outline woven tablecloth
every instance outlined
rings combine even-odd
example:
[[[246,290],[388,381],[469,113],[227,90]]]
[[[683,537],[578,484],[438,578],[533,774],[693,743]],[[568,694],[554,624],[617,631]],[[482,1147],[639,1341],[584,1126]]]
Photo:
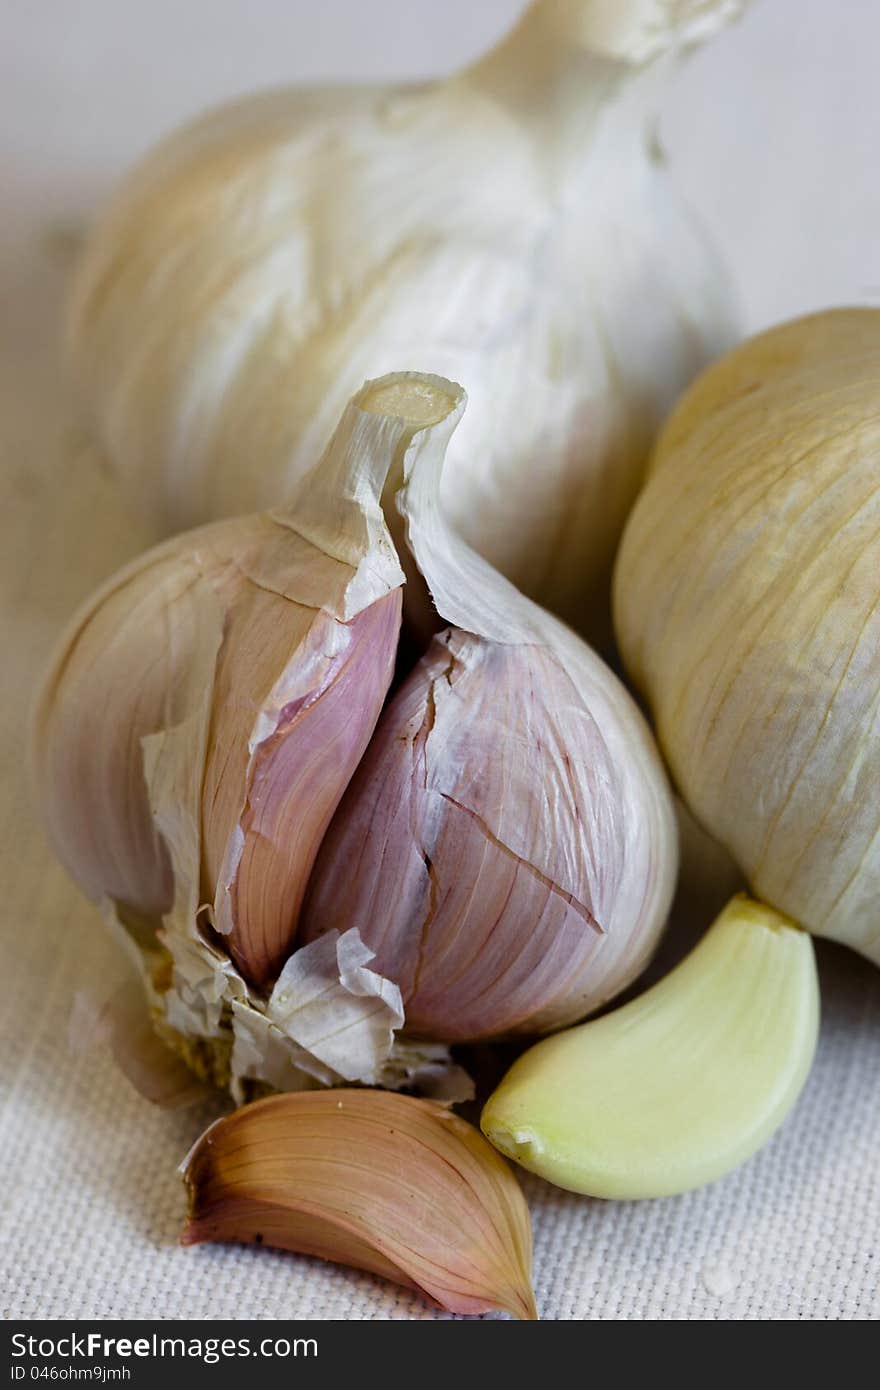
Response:
[[[2,1070],[0,1256],[4,1318],[430,1318],[443,1316],[409,1294],[365,1275],[266,1250],[177,1246],[186,1204],[177,1166],[213,1112],[162,1113],[138,1097],[104,1054],[77,1055],[68,1047],[68,1016],[75,994],[115,977],[116,956],[93,907],[83,901],[49,853],[30,804],[23,758],[28,707],[53,641],[77,601],[145,542],[77,430],[63,391],[56,340],[71,251],[57,219],[78,218],[92,201],[95,170],[55,166],[49,193],[47,160],[16,130],[17,159],[6,170],[2,240],[4,304],[0,372],[2,698],[0,702],[0,915],[0,1066]],[[876,1317],[880,1305],[880,974],[840,948],[820,947],[824,1023],[816,1065],[800,1103],[776,1137],[743,1168],[707,1189],[670,1200],[625,1204],[579,1199],[527,1177],[524,1184],[534,1217],[536,1293],[541,1316],[561,1319]],[[56,99],[37,54],[30,71],[20,54],[12,88],[0,81],[21,120],[30,100],[44,144],[53,125],[44,105]],[[97,127],[102,107],[93,87],[83,118]],[[51,73],[69,71],[58,56]]]

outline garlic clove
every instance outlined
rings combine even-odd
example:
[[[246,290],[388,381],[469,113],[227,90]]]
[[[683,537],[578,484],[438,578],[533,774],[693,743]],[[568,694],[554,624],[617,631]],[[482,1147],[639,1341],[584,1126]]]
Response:
[[[813,948],[810,936],[766,906],[740,895],[732,900],[687,959],[647,993],[600,1019],[538,1043],[514,1064],[484,1108],[480,1126],[494,1145],[523,1166],[562,1187],[605,1198],[648,1198],[676,1194],[715,1180],[751,1156],[785,1119],[807,1079],[818,1037],[819,993]]]
[[[190,1221],[182,1237],[184,1245],[208,1241],[234,1241],[269,1245],[365,1269],[414,1290],[452,1312],[472,1315],[498,1309],[526,1319],[537,1317],[530,1281],[531,1239],[528,1209],[512,1172],[476,1129],[435,1102],[370,1090],[339,1090],[277,1096],[254,1103],[217,1122],[202,1136],[186,1160],[183,1170],[191,1201]]]
[[[203,791],[203,858],[206,892],[213,897],[215,926],[228,937],[229,950],[245,976],[261,987],[270,987],[291,949],[306,882],[322,838],[344,788],[366,748],[393,675],[401,608],[400,589],[394,590],[344,625],[328,614],[307,610],[309,626],[299,642],[295,607],[293,629],[287,641],[296,658],[279,668],[277,638],[284,632],[292,605],[286,599],[255,588],[227,619],[227,635],[219,655]],[[259,710],[259,730],[255,729],[254,710]]]
[[[163,726],[183,719],[195,695],[193,671],[211,671],[216,652],[203,604],[203,585],[196,568],[181,558],[173,541],[130,565],[111,580],[74,616],[45,680],[31,725],[32,761],[37,794],[50,839],[65,868],[92,900],[111,899],[154,923],[173,905],[174,887],[169,851],[153,820],[140,750],[141,740]]]
[[[642,968],[654,942],[651,917],[621,915],[626,867],[616,816],[621,782],[591,713],[578,699],[570,678],[551,653],[538,647],[490,642],[457,629],[442,634],[408,678],[383,716],[320,850],[301,922],[304,939],[353,924],[376,955],[373,967],[401,986],[408,1033],[453,1042],[548,1030],[582,1018]]]

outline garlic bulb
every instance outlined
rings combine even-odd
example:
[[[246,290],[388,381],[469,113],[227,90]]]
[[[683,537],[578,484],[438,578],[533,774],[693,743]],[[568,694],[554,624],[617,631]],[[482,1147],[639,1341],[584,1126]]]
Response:
[[[648,481],[627,527],[616,575],[616,626],[627,667],[650,702],[663,748],[685,800],[701,822],[733,855],[757,897],[815,933],[840,940],[880,964],[880,738],[877,731],[880,676],[880,310],[848,309],[821,313],[777,327],[752,339],[706,372],[684,397],[664,430]]]
[[[550,1027],[581,1014],[620,988],[642,967],[665,921],[676,871],[676,829],[664,775],[646,727],[625,689],[583,641],[521,595],[460,539],[442,515],[438,491],[446,446],[464,410],[464,392],[447,380],[403,373],[367,384],[348,406],[327,451],[281,511],[220,522],[171,540],[121,573],[79,614],[61,645],[38,708],[34,731],[36,780],[49,833],[72,876],[101,904],[143,971],[155,1025],[187,1062],[243,1099],[253,1081],[282,1091],[346,1081],[393,1086],[424,1084],[448,1099],[464,1085],[448,1062],[447,1040]],[[347,809],[327,825],[362,757],[367,787],[378,774],[391,784],[412,751],[387,742],[413,689],[423,692],[433,681],[434,726],[425,751],[426,796],[412,786],[412,836],[400,825],[397,846],[370,844]],[[395,663],[403,573],[412,614],[455,624],[438,642],[458,665],[449,703],[432,675],[435,647],[415,668],[369,743]],[[463,916],[458,903],[426,934],[423,853],[407,904],[395,902],[395,852],[412,857],[414,845],[434,855],[441,889],[466,871],[472,900]],[[419,996],[410,987],[412,952],[424,935],[420,973],[440,986]],[[397,938],[380,941],[370,891]],[[502,890],[505,912],[489,942]],[[506,702],[493,710],[489,679]],[[547,959],[535,969],[534,937]]]
[[[479,1314],[496,1308],[529,1320],[537,1317],[530,1280],[531,1234],[527,1205],[509,1167],[470,1124],[433,1102],[367,1090],[340,1090],[333,1093],[275,1096],[248,1106],[212,1125],[195,1145],[182,1168],[191,1200],[191,1217],[182,1239],[186,1246],[206,1241],[232,1241],[264,1244],[362,1268],[421,1293],[433,1303],[459,1314]]]
[[[136,170],[92,236],[76,289],[71,335],[74,369],[97,436],[139,506],[167,531],[274,504],[312,464],[360,382],[406,363],[467,382],[473,406],[450,452],[442,490],[449,517],[471,544],[524,591],[600,642],[607,636],[608,586],[614,552],[656,425],[686,382],[733,337],[724,279],[673,194],[649,131],[657,89],[678,52],[705,38],[741,8],[740,0],[628,0],[536,0],[512,34],[488,57],[448,80],[397,88],[319,88],[262,95],[208,115],[170,140]]]
[[[397,496],[411,550],[441,617],[456,626],[438,636],[387,708],[321,848],[302,915],[304,940],[352,925],[375,955],[374,967],[400,986],[409,1033],[451,1041],[548,1031],[583,1016],[623,988],[644,967],[666,919],[675,878],[675,826],[665,782],[642,718],[619,682],[587,646],[498,575],[445,524],[435,498],[446,441],[464,406],[460,391],[434,438],[423,437],[420,458],[404,460],[404,484]],[[361,393],[362,409],[382,408],[387,387]]]

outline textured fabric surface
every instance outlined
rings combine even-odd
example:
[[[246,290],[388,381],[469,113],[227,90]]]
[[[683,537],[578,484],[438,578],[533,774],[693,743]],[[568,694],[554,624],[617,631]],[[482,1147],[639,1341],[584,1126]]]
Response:
[[[111,484],[78,438],[61,387],[57,348],[59,314],[69,252],[62,237],[43,234],[47,220],[79,214],[95,197],[93,169],[68,167],[52,151],[64,144],[52,131],[53,100],[70,68],[66,43],[81,41],[85,56],[73,79],[77,112],[97,48],[95,35],[58,31],[56,69],[37,54],[7,90],[20,99],[19,163],[7,164],[1,237],[3,307],[0,353],[0,683],[0,960],[0,1148],[5,1172],[0,1197],[0,1308],[5,1318],[429,1318],[442,1316],[409,1294],[364,1275],[267,1250],[177,1246],[186,1206],[177,1166],[213,1112],[161,1114],[137,1096],[103,1053],[79,1055],[68,1046],[68,1018],[77,992],[110,987],[117,973],[116,954],[93,908],[82,900],[49,853],[29,802],[23,758],[27,709],[54,638],[78,601],[146,541],[116,502]],[[806,1092],[782,1130],[752,1162],[710,1188],[678,1198],[637,1204],[603,1203],[573,1197],[527,1177],[525,1186],[535,1222],[535,1289],[542,1317],[568,1319],[872,1318],[880,1313],[880,975],[843,949],[820,948],[824,1016],[820,1049]],[[103,99],[86,108],[76,131],[120,163],[135,137],[105,118],[109,62],[96,76]],[[236,65],[235,83],[255,80]],[[156,75],[144,67],[144,84],[153,89]]]

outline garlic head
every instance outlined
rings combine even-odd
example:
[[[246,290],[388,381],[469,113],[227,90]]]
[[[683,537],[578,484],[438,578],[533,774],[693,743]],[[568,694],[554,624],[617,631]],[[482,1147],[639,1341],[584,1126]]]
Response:
[[[700,822],[732,853],[756,896],[815,933],[842,941],[880,964],[880,738],[878,732],[880,673],[880,424],[880,310],[844,309],[823,312],[776,327],[750,340],[707,371],[685,395],[664,429],[647,483],[628,523],[616,573],[616,626],[626,666],[650,703],[662,747],[683,796]]]
[[[539,0],[495,53],[451,79],[401,88],[319,88],[262,95],[210,114],[164,144],[132,174],[92,236],[77,284],[70,327],[73,368],[99,442],[141,509],[165,532],[276,503],[314,462],[361,381],[405,364],[467,382],[472,405],[451,449],[441,491],[448,515],[469,542],[520,588],[600,643],[607,639],[609,574],[621,528],[638,488],[652,434],[684,384],[734,336],[726,283],[647,146],[648,111],[667,53],[704,36],[739,7],[726,0],[690,7],[583,0]]]

